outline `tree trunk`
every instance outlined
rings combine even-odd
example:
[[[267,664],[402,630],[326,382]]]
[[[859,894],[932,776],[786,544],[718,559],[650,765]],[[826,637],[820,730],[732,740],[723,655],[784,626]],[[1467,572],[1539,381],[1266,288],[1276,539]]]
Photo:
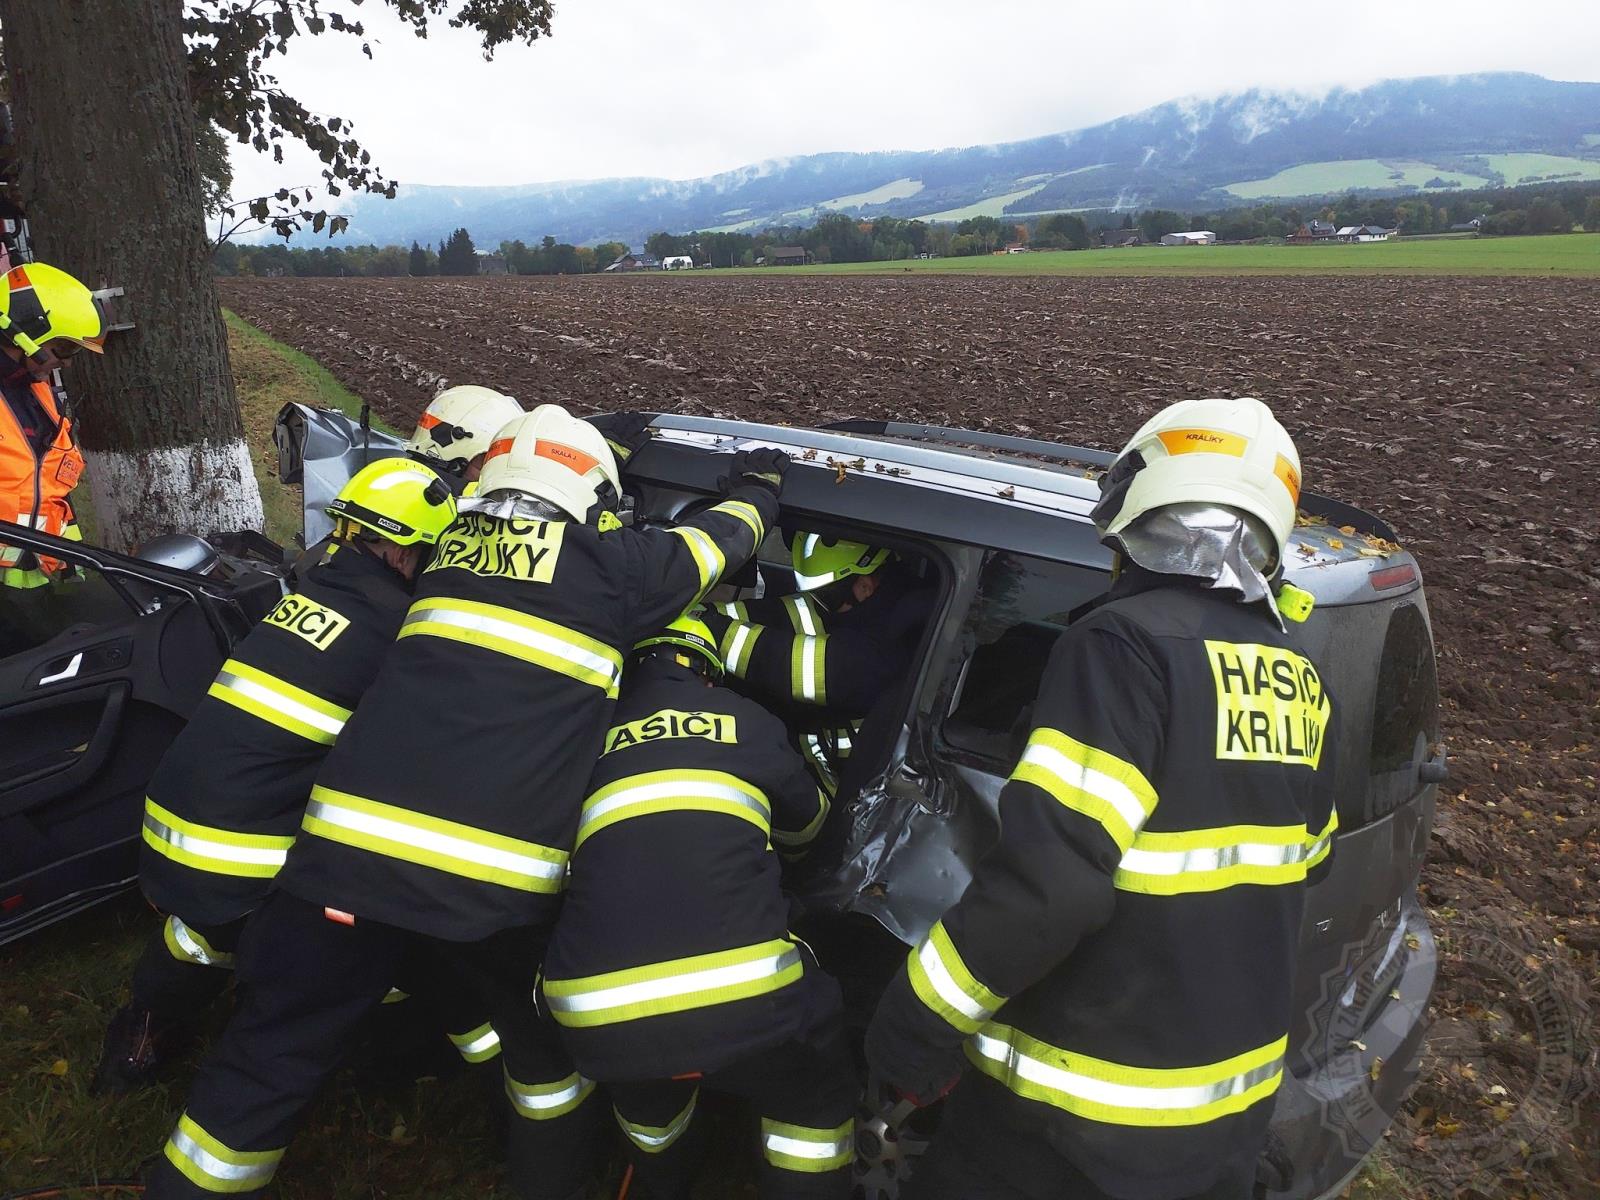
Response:
[[[107,546],[124,549],[157,534],[261,528],[262,503],[244,438],[206,236],[195,130],[181,30],[182,0],[0,0],[0,26],[11,87],[19,164],[19,186],[39,258],[76,275],[92,287],[122,286],[119,313],[137,324],[133,331],[112,335],[105,356],[79,355],[67,373],[94,502]]]

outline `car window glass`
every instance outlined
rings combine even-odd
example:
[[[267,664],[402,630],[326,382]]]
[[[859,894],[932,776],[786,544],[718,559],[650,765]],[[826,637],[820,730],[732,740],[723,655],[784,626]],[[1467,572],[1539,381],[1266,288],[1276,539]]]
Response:
[[[1419,607],[1408,603],[1396,607],[1390,617],[1382,651],[1373,700],[1372,732],[1369,757],[1368,803],[1371,817],[1383,816],[1409,799],[1420,786],[1418,768],[1438,738],[1437,680],[1432,641]]]
[[[943,731],[950,746],[978,755],[1009,768],[1027,735],[1032,706],[1053,644],[1065,627],[1073,610],[1106,590],[1111,580],[1104,570],[1044,560],[1002,551],[989,555],[964,629],[965,658]]]
[[[0,538],[0,562],[13,562],[17,564],[0,584],[0,659],[42,647],[68,632],[122,622],[142,609],[158,607],[176,595],[142,583],[140,597],[119,589],[92,565],[48,563],[57,568],[47,573],[37,571],[38,561],[21,548]]]

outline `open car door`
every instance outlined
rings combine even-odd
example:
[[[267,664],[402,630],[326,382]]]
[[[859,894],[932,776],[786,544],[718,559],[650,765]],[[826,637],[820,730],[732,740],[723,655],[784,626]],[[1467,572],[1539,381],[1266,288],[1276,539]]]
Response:
[[[0,550],[15,548],[69,565],[35,588],[0,586],[0,944],[113,895],[134,881],[145,783],[209,685],[231,646],[280,590],[274,576],[247,572],[217,579],[159,566],[0,521]]]

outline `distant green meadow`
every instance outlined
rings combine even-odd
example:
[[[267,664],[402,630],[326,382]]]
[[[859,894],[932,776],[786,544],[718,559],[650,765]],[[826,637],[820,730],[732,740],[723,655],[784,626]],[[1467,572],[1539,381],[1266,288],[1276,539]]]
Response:
[[[862,274],[961,273],[1015,275],[1135,276],[1349,274],[1376,275],[1557,276],[1600,277],[1600,233],[1517,237],[1449,237],[1369,243],[1301,246],[1280,244],[1173,247],[1152,246],[1078,251],[1052,251],[913,260],[757,268],[763,274]],[[704,274],[746,274],[750,267],[693,272],[696,278]]]

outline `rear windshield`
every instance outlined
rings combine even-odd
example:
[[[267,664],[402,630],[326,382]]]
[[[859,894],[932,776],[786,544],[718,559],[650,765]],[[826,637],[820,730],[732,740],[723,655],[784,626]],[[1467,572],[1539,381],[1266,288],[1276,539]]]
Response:
[[[1305,628],[1307,650],[1322,670],[1338,715],[1335,785],[1341,826],[1347,829],[1384,817],[1415,796],[1422,786],[1418,770],[1439,738],[1438,689],[1434,649],[1418,591],[1393,602],[1379,602],[1317,609]]]
[[[1104,570],[1054,562],[997,550],[989,555],[963,629],[963,663],[943,728],[945,743],[1009,772],[1030,731],[1032,708],[1049,654],[1073,610],[1106,590],[1111,578]]]

